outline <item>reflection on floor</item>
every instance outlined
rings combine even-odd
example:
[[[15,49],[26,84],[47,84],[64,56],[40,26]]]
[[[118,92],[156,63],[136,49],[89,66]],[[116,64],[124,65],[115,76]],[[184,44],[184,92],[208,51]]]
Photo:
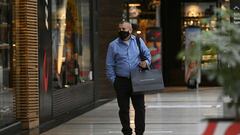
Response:
[[[203,127],[202,120],[205,118],[217,117],[221,117],[223,114],[222,102],[219,99],[221,95],[221,88],[217,87],[199,88],[201,89],[197,91],[183,90],[178,91],[177,89],[183,89],[185,88],[171,87],[166,90],[162,93],[150,95],[145,96],[146,102],[146,128],[145,135],[200,135],[203,131],[204,125]],[[120,122],[118,116],[118,109],[116,100],[112,101],[93,110],[71,120],[57,127],[46,132],[40,135],[121,135],[121,127]],[[131,106],[131,125],[134,130],[134,112]],[[169,90],[175,92],[166,92]]]

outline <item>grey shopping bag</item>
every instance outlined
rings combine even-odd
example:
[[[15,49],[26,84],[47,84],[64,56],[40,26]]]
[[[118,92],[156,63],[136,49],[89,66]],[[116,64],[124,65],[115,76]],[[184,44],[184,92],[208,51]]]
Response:
[[[150,94],[159,92],[164,88],[164,84],[162,76],[162,74],[161,70],[157,69],[139,70],[140,69],[131,71],[131,78],[133,93],[136,94],[140,94],[138,93],[145,94]]]

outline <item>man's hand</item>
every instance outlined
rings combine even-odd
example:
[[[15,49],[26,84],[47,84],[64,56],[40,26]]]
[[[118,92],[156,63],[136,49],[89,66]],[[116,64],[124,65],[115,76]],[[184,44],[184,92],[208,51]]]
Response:
[[[147,64],[146,61],[141,61],[139,65],[141,68],[147,68]]]

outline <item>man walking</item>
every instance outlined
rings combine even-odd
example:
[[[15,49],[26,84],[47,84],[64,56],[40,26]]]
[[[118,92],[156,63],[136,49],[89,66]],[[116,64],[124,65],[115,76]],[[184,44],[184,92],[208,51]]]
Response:
[[[106,69],[107,69],[106,73],[108,78],[112,83],[116,92],[119,109],[119,115],[122,126],[122,133],[125,135],[132,135],[132,130],[130,126],[130,119],[129,115],[130,103],[130,98],[135,111],[135,131],[136,135],[143,135],[145,128],[145,110],[144,95],[140,94],[134,95],[132,92],[132,88],[130,72],[137,68],[146,68],[150,64],[151,60],[151,56],[149,50],[142,39],[140,39],[140,48],[142,54],[146,60],[141,60],[140,53],[135,36],[131,34],[132,32],[132,25],[128,22],[124,21],[118,24],[119,31],[118,33],[119,37],[114,40],[109,44],[106,61]]]

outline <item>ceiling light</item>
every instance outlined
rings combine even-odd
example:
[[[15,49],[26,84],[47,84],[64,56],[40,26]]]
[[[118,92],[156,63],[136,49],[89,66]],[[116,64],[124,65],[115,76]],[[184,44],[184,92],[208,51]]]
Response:
[[[135,4],[128,4],[129,7],[135,7],[140,6],[142,5],[137,3]]]

